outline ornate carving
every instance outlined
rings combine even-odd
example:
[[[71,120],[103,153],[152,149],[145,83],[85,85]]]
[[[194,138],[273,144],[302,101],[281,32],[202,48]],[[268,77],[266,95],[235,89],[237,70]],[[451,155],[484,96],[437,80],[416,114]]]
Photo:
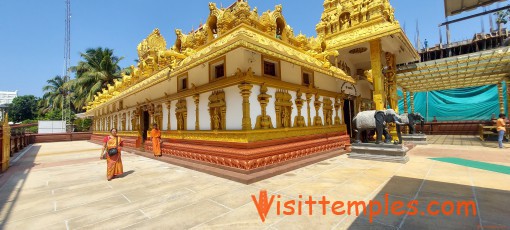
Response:
[[[122,113],[121,118],[121,130],[119,131],[125,131],[126,129],[126,113]]]
[[[319,99],[320,96],[317,94],[315,94],[314,99],[314,104],[316,115],[315,113],[314,122],[314,126],[323,126],[322,116],[321,118],[319,115],[319,110],[321,106],[322,102]]]
[[[171,117],[170,119],[171,111],[170,113],[171,105],[171,101],[167,101],[166,103],[167,107],[167,112],[168,110],[167,117],[167,130],[171,130]]]
[[[261,106],[261,110],[262,114],[258,116],[256,122],[255,129],[268,129],[273,128],[273,123],[272,125],[271,117],[266,114],[266,108],[269,102],[269,98],[273,96],[266,94],[268,90],[266,85],[264,84],[261,85],[260,93],[258,97],[258,100]]]
[[[158,124],[158,127],[162,127],[163,119],[163,109],[162,104],[155,105],[157,106],[152,105],[155,109],[153,115],[154,119],[153,120],[154,123]],[[150,114],[150,111],[149,112]]]
[[[292,100],[291,102],[292,97],[287,91],[283,90],[278,90],[275,95],[275,99],[276,99],[275,103],[276,119],[277,117],[276,122],[277,128],[290,128],[291,126],[292,103]]]
[[[223,90],[219,90],[221,91],[216,91],[212,93],[209,97],[209,109],[211,124],[211,129],[214,130],[226,130],[226,107],[225,94]]]
[[[177,101],[176,108],[177,127],[177,130],[187,130],[187,106],[186,99],[181,99]]]
[[[335,98],[335,102],[334,106],[336,115],[334,121],[334,123],[335,125],[339,125],[343,124],[340,118],[339,111],[342,107],[343,109],[344,101],[344,95],[339,95]]]
[[[243,117],[242,124],[243,130],[250,130],[252,129],[250,113],[250,105],[249,98],[251,94],[251,90],[253,87],[253,85],[247,83],[243,83],[237,86],[241,91],[240,93],[243,98]],[[248,73],[251,73],[251,67],[248,71]]]
[[[304,104],[305,99],[304,101],[302,98],[302,93],[298,89],[296,93],[296,98],[295,102],[297,109],[298,114],[297,115],[294,120],[293,128],[294,127],[305,127],[306,125],[304,117],[301,114],[301,110]]]
[[[307,119],[308,117],[307,122],[309,123],[307,123],[310,128],[312,126],[311,115],[310,105],[311,99],[313,95],[313,94],[308,93],[306,94],[307,110]]]
[[[333,102],[328,98],[324,98],[323,101],[323,109],[324,125],[329,126],[333,125]]]

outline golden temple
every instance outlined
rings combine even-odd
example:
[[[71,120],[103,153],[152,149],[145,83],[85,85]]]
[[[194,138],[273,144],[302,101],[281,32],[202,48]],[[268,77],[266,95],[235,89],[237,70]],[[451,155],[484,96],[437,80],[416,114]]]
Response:
[[[209,3],[210,14],[205,24],[187,35],[177,28],[175,42],[170,49],[157,28],[137,46],[139,61],[137,66],[131,66],[130,74],[102,90],[86,108],[87,114],[94,117],[94,131],[93,140],[99,141],[112,128],[117,128],[126,141],[128,147],[150,151],[152,147],[148,135],[150,123],[157,123],[163,130],[162,150],[165,155],[246,174],[274,167],[282,166],[302,159],[327,157],[331,150],[343,150],[350,142],[351,126],[350,122],[357,112],[370,109],[382,109],[388,107],[398,110],[397,95],[396,64],[416,61],[419,57],[394,17],[394,10],[387,0],[325,0],[323,13],[316,27],[317,37],[308,37],[300,33],[296,35],[284,18],[282,5],[278,5],[271,11],[259,13],[257,8],[251,8],[246,0],[239,0],[227,8],[218,8],[215,3]]]

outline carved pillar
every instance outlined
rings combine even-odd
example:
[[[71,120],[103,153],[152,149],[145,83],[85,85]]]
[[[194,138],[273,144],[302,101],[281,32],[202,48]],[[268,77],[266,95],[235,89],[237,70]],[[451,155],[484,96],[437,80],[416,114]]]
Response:
[[[246,83],[242,83],[237,87],[241,90],[240,94],[242,95],[243,99],[243,103],[242,108],[243,110],[242,127],[243,130],[250,130],[252,129],[250,113],[250,107],[249,98],[251,94],[251,90],[253,87],[253,85]]]
[[[325,126],[329,126],[334,125],[333,120],[333,111],[334,105],[330,98],[323,97],[323,103],[322,101],[323,107],[322,105],[323,110],[324,124]]]
[[[9,162],[11,147],[11,132],[10,127],[8,123],[8,114],[9,113],[5,112],[3,118],[2,130],[3,134],[2,142],[2,146],[1,167],[1,171],[3,172],[7,170],[9,166]]]
[[[199,94],[194,94],[196,95],[193,95],[194,102],[196,106],[196,111],[195,109],[196,115],[195,113],[196,118],[195,125],[195,130],[200,130],[199,119],[199,98],[200,98]]]
[[[106,119],[106,130],[104,131],[110,131],[111,127],[110,129],[111,125],[111,116],[107,116]]]
[[[375,104],[376,110],[384,110],[384,102],[385,94],[384,89],[383,78],[381,70],[382,65],[381,64],[381,39],[377,39],[370,41],[370,56],[372,72],[374,86],[373,99]]]
[[[302,94],[299,89],[298,91],[297,89],[295,104],[297,108],[298,115],[295,117],[293,127],[305,127],[306,125],[304,117],[301,115],[301,111],[305,100],[302,99]]]
[[[273,128],[271,117],[266,114],[266,108],[269,102],[269,98],[273,97],[272,96],[267,94],[268,89],[267,88],[263,83],[261,86],[260,93],[258,97],[258,100],[261,106],[261,112],[262,114],[257,117],[257,121],[255,127],[257,129],[266,129]]]
[[[126,131],[126,124],[127,122],[126,117],[126,113],[122,113],[121,118],[121,131]]]
[[[416,112],[414,110],[414,93],[412,92],[410,92],[410,97],[411,109],[411,113],[412,113]]]
[[[398,108],[398,96],[397,91],[396,70],[396,64],[395,55],[391,53],[387,52],[386,51],[385,55],[387,63],[388,69],[387,67],[386,75],[388,82],[388,88],[389,102],[390,108],[394,110],[397,114],[399,113]]]
[[[341,125],[341,120],[339,114],[339,110],[341,106],[341,102],[342,100],[340,96],[338,96],[335,98],[334,109],[335,107],[335,112],[334,125]]]
[[[403,90],[404,107],[404,113],[408,113],[408,109],[407,96],[407,91],[405,90]]]
[[[134,122],[133,130],[138,132],[139,136],[141,137],[142,135],[140,127],[140,119],[142,111],[141,108],[137,108],[134,112],[135,113],[134,116],[135,117]]]
[[[167,123],[168,121],[167,125],[167,129],[168,131],[171,130],[171,119],[170,121],[171,117],[170,119],[171,112],[170,114],[171,105],[171,101],[167,101],[167,113],[168,111],[167,118],[168,119]]]
[[[119,121],[118,116],[120,115],[116,114],[118,115],[114,115],[113,120],[113,124],[112,128],[118,129],[118,119]]]
[[[503,114],[505,113],[504,102],[503,87],[502,82],[499,82],[498,85],[498,91],[499,101],[500,109],[500,113]]]
[[[319,95],[317,94],[315,94],[314,103],[315,111],[316,113],[314,119],[314,126],[322,126],[323,124],[322,119],[319,115],[319,110],[321,106],[322,102],[320,101],[319,100]]]
[[[307,123],[310,128],[312,125],[311,118],[311,114],[310,107],[311,97],[314,95],[312,94],[308,93],[306,94],[307,110],[307,122],[309,123]]]

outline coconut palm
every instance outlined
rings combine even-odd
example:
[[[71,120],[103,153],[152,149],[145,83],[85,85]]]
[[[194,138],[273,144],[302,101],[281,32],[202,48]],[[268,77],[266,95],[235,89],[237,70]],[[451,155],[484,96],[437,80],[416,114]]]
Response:
[[[65,87],[64,84],[65,81],[63,77],[59,76],[55,76],[54,78],[47,80],[48,85],[46,85],[42,88],[44,93],[42,100],[39,101],[39,105],[41,106],[41,113],[45,113],[52,110],[61,110],[64,102],[64,99],[68,91]]]
[[[496,17],[496,22],[498,26],[498,31],[499,29],[501,33],[502,26],[506,24],[510,18],[510,8],[509,10],[503,11],[499,11],[495,13],[493,14],[495,14],[497,18]]]
[[[112,49],[99,47],[94,49],[87,49],[85,53],[79,54],[85,60],[78,62],[77,66],[71,67],[71,70],[76,73],[76,78],[68,82],[67,86],[69,86],[72,92],[72,104],[80,111],[88,102],[93,100],[94,95],[109,84],[113,83],[115,79],[121,79],[121,69],[118,64],[124,58],[115,56]]]

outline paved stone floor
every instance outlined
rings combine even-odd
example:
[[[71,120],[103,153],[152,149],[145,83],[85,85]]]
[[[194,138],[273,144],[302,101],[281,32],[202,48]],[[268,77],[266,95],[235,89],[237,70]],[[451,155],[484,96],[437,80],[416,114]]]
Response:
[[[472,160],[510,166],[510,149],[498,149],[481,143],[475,144],[477,138],[465,136],[431,136],[430,141],[441,145],[418,146],[409,152],[410,162],[403,164],[349,159],[346,154],[255,183],[246,185],[125,152],[122,156],[125,175],[109,182],[105,177],[106,166],[104,161],[98,159],[101,146],[87,142],[69,142],[34,144],[12,166],[6,173],[0,175],[0,229],[211,229],[482,229],[510,229],[510,175],[431,160],[432,157],[457,157]],[[384,210],[370,222],[368,216],[336,215],[331,211],[332,202],[326,206],[326,215],[322,215],[322,205],[313,205],[313,215],[308,215],[308,205],[303,204],[311,196],[316,200],[324,196],[331,201],[362,201],[377,200],[382,204],[417,200],[418,215],[384,215]],[[428,213],[420,215],[431,201],[441,202],[447,214],[452,207],[444,204],[466,200],[475,201],[477,215],[459,215],[455,212],[449,216],[441,214],[435,216]],[[276,197],[263,223],[250,196],[255,194],[258,201],[261,189]],[[277,204],[281,204],[281,211],[292,211],[283,204],[292,200],[303,205],[294,205],[294,215],[277,215]],[[302,215],[297,214],[298,207],[302,207]],[[441,206],[435,206],[434,211],[441,210]],[[403,211],[413,211],[406,206]]]

